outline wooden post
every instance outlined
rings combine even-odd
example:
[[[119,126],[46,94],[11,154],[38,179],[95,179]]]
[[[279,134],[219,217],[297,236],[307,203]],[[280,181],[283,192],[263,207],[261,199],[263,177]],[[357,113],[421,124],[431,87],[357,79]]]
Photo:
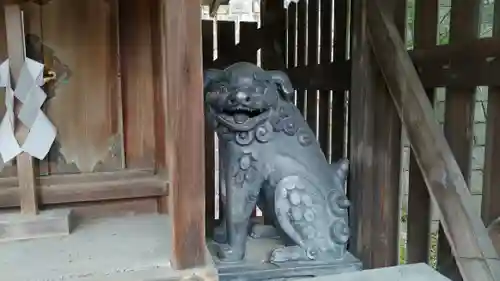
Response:
[[[469,183],[470,178],[473,137],[472,131],[474,122],[475,94],[476,86],[466,88],[462,87],[446,87],[444,133],[465,180]],[[471,0],[467,1],[459,0],[451,0],[452,6],[450,13],[450,43],[451,45],[477,39],[479,28],[479,11],[481,4],[481,0]],[[442,226],[440,226],[438,237],[437,260],[437,270],[444,275],[454,281],[461,281],[460,274],[456,265],[456,261],[452,255],[452,251],[446,237]],[[462,59],[460,58],[451,60],[451,67]]]
[[[349,103],[350,111],[350,169],[348,195],[352,203],[350,218],[350,223],[353,235],[350,241],[350,250],[362,261],[365,268],[372,268],[372,236],[373,230],[372,221],[373,209],[374,158],[373,154],[374,140],[374,108],[375,100],[373,58],[368,41],[367,26],[367,2],[372,0],[353,0],[352,39],[352,64],[351,97]]]
[[[410,158],[409,171],[408,219],[407,222],[407,263],[418,263],[423,262],[428,263],[429,257],[430,235],[429,236],[431,215],[430,210],[430,198],[421,172],[412,151]],[[436,44],[438,20],[438,0],[432,0],[428,1],[417,1],[415,4],[415,24],[414,49],[420,49],[434,47]],[[426,89],[431,102],[434,100],[434,89]]]
[[[205,178],[204,155],[204,127],[203,100],[201,22],[200,0],[160,0],[161,26],[161,51],[162,55],[160,59],[161,77],[161,104],[166,116],[164,137],[166,143],[165,162],[168,168],[171,189],[169,207],[169,213],[172,219],[173,227],[172,239],[173,251],[173,264],[178,269],[183,269],[201,266],[205,264],[206,251],[205,240]]]
[[[7,5],[5,8],[5,16],[7,36],[7,48],[10,61],[10,69],[13,83],[12,88],[15,89],[25,58],[25,51],[23,23],[23,19],[22,12],[19,5]],[[17,170],[20,192],[21,209],[22,213],[34,215],[38,213],[38,208],[35,181],[35,172],[32,158],[28,153],[24,152],[17,156]],[[16,122],[16,136],[21,143],[24,142],[29,130],[20,122]],[[15,103],[16,113],[19,109],[19,104],[16,99]]]
[[[496,201],[500,196],[500,174],[497,170],[500,164],[500,87],[490,87],[488,91],[487,121],[485,152],[484,175],[484,179],[482,199],[482,217],[485,224],[490,225],[496,218],[500,217],[500,204]],[[494,18],[493,35],[496,39],[500,38],[500,5],[494,5]]]
[[[21,209],[21,215],[14,213],[4,213],[0,214],[0,241],[7,241],[51,236],[68,235],[71,229],[70,216],[72,210],[66,209],[62,209],[38,213],[37,188],[35,181],[35,172],[33,162],[33,158],[27,153],[23,152],[17,158],[17,172],[19,187],[19,198]],[[5,8],[5,14],[7,37],[7,46],[10,62],[10,68],[12,80],[12,87],[14,90],[20,74],[20,72],[25,60],[25,51],[23,21],[23,16],[19,5],[7,5]],[[21,122],[16,122],[16,136],[19,142],[23,143],[29,131]],[[17,99],[15,105],[16,116],[20,108]]]

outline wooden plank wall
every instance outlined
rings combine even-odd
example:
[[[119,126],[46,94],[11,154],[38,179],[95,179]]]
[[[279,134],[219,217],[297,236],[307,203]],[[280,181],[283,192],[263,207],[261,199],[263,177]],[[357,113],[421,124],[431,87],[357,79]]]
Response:
[[[161,155],[161,145],[165,143],[164,137],[155,125],[162,120],[162,111],[154,109],[157,89],[153,62],[154,40],[153,28],[159,24],[155,14],[155,1],[128,1],[121,5],[116,1],[94,0],[72,3],[62,0],[53,0],[41,5],[26,0],[21,6],[24,13],[27,51],[28,56],[45,64],[47,69],[57,72],[58,81],[47,84],[45,89],[49,97],[43,108],[58,130],[57,140],[45,161],[37,161],[38,173],[41,177],[37,184],[41,204],[53,207],[71,206],[78,209],[79,214],[86,215],[152,212],[161,211],[158,198],[165,198],[167,191],[165,179],[153,179],[155,167],[163,161],[155,155]],[[0,208],[20,206],[17,194],[16,166],[14,160],[2,169]],[[3,10],[0,14],[0,60],[7,59],[4,15]],[[137,170],[147,173],[142,179],[135,177]],[[1,94],[0,115],[4,113],[3,100],[5,95]],[[53,182],[51,188],[44,185],[45,180]],[[129,178],[129,185],[120,179]],[[68,177],[68,173],[77,175]]]
[[[43,61],[48,69],[55,70],[60,80],[45,87],[49,97],[44,105],[44,109],[58,130],[57,139],[46,160],[40,162],[40,174],[79,173],[114,171],[126,168],[154,168],[155,138],[153,126],[144,125],[153,123],[153,89],[151,32],[151,1],[131,1],[119,6],[117,1],[90,0],[74,4],[63,0],[53,0],[44,5],[29,2],[22,5],[25,15],[28,55],[36,60]],[[0,40],[0,57],[6,59],[5,40]],[[6,36],[3,15],[0,21],[0,36]],[[3,174],[11,176],[13,172],[6,168]]]
[[[500,44],[496,38],[484,39],[478,39],[480,7],[483,1],[452,1],[449,45],[437,46],[438,9],[439,3],[435,0],[421,0],[415,2],[414,49],[410,53],[418,70],[429,99],[433,102],[435,86],[446,86],[444,132],[462,173],[470,186],[471,156],[473,140],[473,123],[476,87],[484,85],[490,86],[487,117],[486,147],[482,210],[483,221],[487,226],[500,215],[499,209],[496,205],[498,176],[494,174],[496,147],[500,130],[497,126],[496,101],[496,83],[488,78],[487,72],[488,64],[477,62],[489,52],[485,44]],[[351,160],[353,164],[350,184],[361,185],[360,193],[352,194],[354,212],[361,215],[354,224],[355,236],[352,249],[359,254],[367,267],[385,266],[397,263],[397,239],[395,227],[399,219],[398,210],[394,205],[399,188],[388,188],[395,185],[394,170],[400,169],[399,164],[386,162],[391,157],[383,152],[392,146],[388,143],[388,124],[392,121],[399,122],[390,115],[394,105],[382,103],[384,89],[380,89],[377,85],[384,84],[382,77],[377,77],[377,65],[370,52],[362,47],[366,33],[366,1],[353,1],[353,37],[351,109],[355,108],[364,113],[351,118]],[[428,192],[417,164],[412,155],[410,164],[407,252],[406,263],[429,262],[430,224],[430,202]],[[437,269],[452,280],[462,280],[448,242],[441,227],[438,236]],[[405,28],[399,10],[394,19],[402,34]],[[459,83],[445,77],[466,72],[472,75],[462,77]],[[494,30],[498,30],[500,5],[495,6],[495,17]],[[387,14],[391,9],[387,1],[378,1]],[[368,223],[369,211],[377,213],[378,209],[387,212],[370,217],[373,223]],[[376,132],[369,127],[372,121],[370,116],[374,116]],[[376,163],[371,163],[367,153],[373,153]],[[365,85],[357,87],[355,81],[364,81]],[[368,232],[373,237],[371,241],[363,235]],[[378,112],[384,112],[384,118],[377,118]],[[393,181],[387,181],[392,173]],[[374,181],[373,188],[368,187]],[[371,152],[368,147],[375,147]],[[391,139],[396,140],[396,134]],[[375,200],[370,202],[372,196]]]
[[[385,88],[385,82],[378,72],[371,50],[366,47],[368,2],[360,0],[353,1],[352,60],[352,80],[350,98],[350,147],[351,169],[349,194],[353,204],[352,210],[354,215],[352,223],[354,236],[351,242],[351,250],[360,257],[368,268],[392,265],[398,263],[398,226],[399,222],[398,205],[399,180],[396,174],[401,168],[397,155],[400,147],[399,130],[400,122]],[[500,41],[493,39],[478,39],[480,1],[452,1],[450,43],[444,46],[436,46],[439,1],[433,0],[415,1],[414,49],[410,52],[430,99],[434,100],[434,87],[446,86],[446,98],[444,131],[466,181],[470,178],[471,154],[473,139],[473,122],[476,87],[481,85],[496,86],[495,81],[489,79],[486,70],[490,64],[477,62],[489,52],[486,44],[497,45]],[[430,206],[429,195],[415,160],[411,157],[410,164],[407,255],[406,263],[429,262]],[[497,137],[500,133],[495,124],[497,116],[495,107],[488,105],[487,124],[487,143],[485,165],[484,191],[482,207],[483,217],[487,225],[500,215],[495,203],[497,191],[493,186],[498,180],[494,172]],[[439,235],[437,263],[438,270],[453,280],[461,279],[447,239],[441,229]],[[396,6],[391,6],[390,1],[379,1],[388,14],[394,10],[394,20],[401,34],[405,34],[404,1],[398,1]],[[496,99],[492,95],[497,88],[490,88],[489,96],[495,105]],[[460,82],[448,79],[449,75],[463,78]],[[466,72],[471,75],[461,77]],[[496,28],[500,19],[495,21]],[[500,11],[497,4],[496,11]]]

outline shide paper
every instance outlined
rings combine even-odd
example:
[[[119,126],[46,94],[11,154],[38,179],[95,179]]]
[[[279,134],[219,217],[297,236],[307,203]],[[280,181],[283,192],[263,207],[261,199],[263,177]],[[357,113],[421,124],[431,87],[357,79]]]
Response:
[[[44,65],[28,58],[27,57],[22,68],[15,90],[11,88],[11,82],[9,64],[9,60],[4,61],[0,66],[0,87],[5,87],[5,100],[6,112],[0,124],[0,153],[5,163],[11,160],[22,152],[26,152],[32,156],[41,160],[48,154],[50,148],[56,137],[56,129],[41,109],[41,107],[47,96],[40,86],[43,86],[43,71]],[[17,118],[21,122],[28,128],[29,132],[24,142],[21,146],[15,136],[14,129],[14,96],[22,103]]]

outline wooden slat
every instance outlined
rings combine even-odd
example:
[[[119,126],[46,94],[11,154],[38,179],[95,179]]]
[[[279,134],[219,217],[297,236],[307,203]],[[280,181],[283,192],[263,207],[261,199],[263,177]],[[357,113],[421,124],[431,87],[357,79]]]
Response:
[[[336,2],[336,7],[335,12],[340,12],[335,17],[340,26],[335,25],[335,36],[333,36],[332,28],[333,6],[333,1],[329,0],[324,0],[320,2],[320,54],[320,64],[325,63],[330,63],[332,59],[331,53],[333,48],[332,44],[333,38],[342,42],[342,38],[337,38],[338,36],[342,37],[342,29],[346,31],[345,24],[342,26],[341,21],[337,17],[341,18],[347,13],[347,9],[343,10],[342,6],[345,1],[341,0]],[[330,120],[330,107],[329,103],[330,97],[330,91],[319,91],[318,104],[318,140],[323,152],[329,160],[330,156],[330,130],[329,126]],[[337,150],[340,140],[340,147],[342,147],[343,140],[343,125],[337,127],[334,122],[333,127],[335,127],[334,136],[336,136],[335,141],[332,140],[332,144]],[[344,123],[344,106],[341,107],[342,115],[337,111],[339,107],[338,104],[334,106],[336,122],[340,123],[338,117],[342,116],[341,123]],[[334,159],[340,158],[338,154]],[[336,48],[340,53],[342,50]],[[342,135],[339,139],[339,132]],[[339,153],[343,153],[341,148]],[[344,54],[345,52],[345,44],[344,45]],[[343,38],[345,43],[345,42],[346,38]]]
[[[238,58],[235,53],[233,53],[235,42],[235,22],[229,21],[218,21],[217,24],[217,51],[218,57],[227,57],[226,65],[216,66],[220,68],[225,68],[234,63],[238,61]]]
[[[462,88],[448,87],[446,90],[444,126],[444,132],[453,154],[460,168],[466,183],[470,181],[471,161],[471,157],[473,141],[473,130],[476,87]],[[479,8],[481,4],[481,0],[452,0],[452,6],[450,14],[450,44],[458,43],[476,39],[478,35]],[[451,248],[441,227],[440,226],[438,237],[437,270],[446,276],[455,281],[461,280],[459,272],[451,252]],[[453,65],[453,58],[450,63]]]
[[[319,12],[319,0],[308,0],[308,7],[307,34],[307,65],[317,65],[319,55],[318,48]],[[306,115],[305,117],[308,124],[312,130],[317,137],[318,109],[318,101],[317,97],[318,93],[317,89],[313,88],[308,88],[306,96]]]
[[[261,0],[261,24],[263,28],[269,28],[269,33],[273,35],[266,37],[268,42],[265,46],[262,47],[261,52],[262,67],[267,70],[276,69],[283,69],[286,65],[286,51],[285,53],[286,45],[286,12],[283,8],[283,0]]]
[[[407,263],[412,263],[429,262],[430,228],[430,222],[431,218],[430,209],[430,198],[421,172],[416,161],[412,150],[410,157],[409,172],[408,219],[407,222]],[[436,45],[438,18],[438,0],[430,0],[426,1],[419,1],[415,2],[414,42],[414,49],[418,49],[431,47]],[[434,89],[425,89],[431,103],[434,99]]]
[[[378,0],[370,2],[369,25],[369,37],[373,47],[377,61],[381,68],[395,105],[408,133],[416,159],[424,177],[430,195],[442,216],[442,221],[446,235],[452,246],[452,250],[463,278],[467,281],[478,280],[500,280],[500,268],[498,264],[498,256],[479,216],[473,209],[471,205],[471,197],[462,173],[436,120],[430,103],[420,82],[416,71],[394,24],[391,20],[386,11],[382,10]]]
[[[307,1],[299,1],[297,5],[297,25],[296,23],[297,31],[297,65],[298,67],[306,65],[307,45],[306,37],[307,35],[306,23],[307,17]],[[300,85],[294,84],[294,86],[297,90],[296,89],[296,94],[297,106],[303,115],[305,111],[305,88],[301,88]]]
[[[7,47],[13,84],[12,86],[14,90],[19,77],[20,72],[25,60],[25,47],[24,40],[25,36],[23,28],[23,19],[21,10],[19,5],[9,5],[5,7],[5,21],[7,40]],[[38,214],[38,206],[36,190],[34,163],[33,158],[27,152],[22,152],[16,159],[18,175],[21,212],[27,214]],[[16,137],[22,144],[27,136],[29,129],[24,126],[21,122],[15,122],[16,132]],[[19,109],[20,103],[16,99],[15,104],[16,113]]]
[[[482,217],[485,224],[490,225],[496,218],[500,217],[500,204],[497,202],[500,197],[500,174],[497,170],[500,165],[500,87],[490,87],[488,91],[487,121],[485,155],[482,197]],[[499,38],[500,38],[500,5],[494,5],[494,17],[493,36]]]
[[[331,157],[332,161],[335,161],[343,156],[344,148],[344,142],[345,124],[346,120],[345,115],[345,91],[334,91],[331,96],[332,102],[331,133]],[[348,38],[347,34],[348,30],[348,22],[349,8],[347,0],[335,0],[334,14],[333,59],[336,62],[344,61],[346,59],[347,51],[347,42]],[[326,97],[324,94],[320,94],[320,114],[325,111]],[[331,5],[330,1],[324,1],[328,3],[326,9],[329,10]],[[326,39],[330,40],[330,33]],[[329,23],[326,21],[325,25]],[[329,21],[332,20],[328,18]]]
[[[75,172],[112,171],[123,167],[123,137],[121,127],[122,120],[121,109],[122,104],[119,78],[117,12],[116,0],[103,1],[97,0],[70,2],[63,0],[51,0],[50,4],[41,6],[42,11],[41,24],[44,44],[51,47],[51,53],[44,51],[45,59],[56,57],[69,68],[71,74],[66,83],[60,83],[54,91],[54,97],[46,103],[47,114],[58,130],[57,140],[60,145],[51,147],[52,173]]]
[[[203,48],[203,68],[206,69],[211,68],[211,65],[213,61],[214,45],[214,21],[212,20],[202,20],[202,36],[203,42],[202,40]]]
[[[291,68],[296,66],[296,48],[297,28],[296,30],[297,4],[293,2],[289,6],[287,12],[287,45],[286,43],[287,51],[287,68]]]
[[[127,168],[154,168],[154,126],[149,125],[153,123],[154,111],[150,109],[154,106],[154,99],[151,34],[151,12],[153,1],[119,1],[119,38],[120,50],[121,84],[123,106],[125,161]]]
[[[209,125],[206,119],[205,126],[205,180],[206,204],[205,208],[206,216],[206,227],[207,235],[210,237],[215,226],[215,154],[214,131]],[[213,35],[214,21],[209,20],[202,21],[203,69],[209,69],[213,60],[214,46],[214,39]]]
[[[376,254],[373,259],[373,267],[385,267],[394,266],[399,263],[399,225],[400,221],[399,211],[401,148],[401,123],[390,95],[385,85],[385,82],[379,70],[377,70],[375,110],[375,117],[374,164],[375,173],[374,180],[373,227],[374,228],[372,245]],[[384,8],[390,12],[397,27],[401,38],[405,39],[406,11],[406,6],[404,1],[393,1],[384,1]]]
[[[255,31],[258,27],[257,22],[240,22],[240,39]],[[257,52],[252,50],[250,50],[247,52],[242,53],[240,57],[240,61],[244,61],[249,62],[256,64],[257,62]]]
[[[44,176],[37,179],[37,192],[39,195],[40,204],[47,205],[60,204],[76,202],[96,202],[106,200],[110,200],[134,198],[155,197],[168,195],[167,182],[159,177],[154,175],[151,171],[124,171],[122,172],[116,172],[83,174]],[[18,193],[18,185],[15,178],[5,178],[0,181],[0,208],[12,207],[16,207],[20,205],[20,200]]]
[[[350,215],[350,222],[353,235],[350,241],[350,249],[363,263],[364,268],[373,268],[373,250],[372,239],[373,229],[371,221],[374,208],[373,203],[374,156],[373,152],[374,142],[374,124],[373,119],[374,113],[375,95],[373,81],[374,77],[372,60],[372,56],[367,35],[367,2],[372,0],[353,1],[352,34],[352,43],[351,47],[352,67],[351,94],[349,103],[350,137],[350,153],[349,158],[351,162],[348,186],[348,195],[352,203]]]
[[[160,0],[161,6],[160,10],[162,27],[162,47],[164,56],[161,60],[163,64],[162,84],[167,87],[162,87],[162,106],[166,116],[166,152],[164,156],[167,160],[171,186],[170,191],[169,213],[173,224],[172,230],[173,264],[175,268],[180,269],[197,267],[205,265],[205,181],[204,158],[204,127],[202,61],[201,23],[200,0]]]

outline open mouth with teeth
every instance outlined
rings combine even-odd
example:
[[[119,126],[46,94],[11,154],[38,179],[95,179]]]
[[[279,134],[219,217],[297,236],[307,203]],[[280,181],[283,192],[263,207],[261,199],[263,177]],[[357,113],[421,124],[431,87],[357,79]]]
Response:
[[[231,129],[238,131],[246,131],[252,129],[259,124],[266,120],[269,116],[271,112],[270,108],[265,109],[261,108],[237,107],[236,108],[224,109],[220,112],[218,112],[217,117],[218,121]]]

